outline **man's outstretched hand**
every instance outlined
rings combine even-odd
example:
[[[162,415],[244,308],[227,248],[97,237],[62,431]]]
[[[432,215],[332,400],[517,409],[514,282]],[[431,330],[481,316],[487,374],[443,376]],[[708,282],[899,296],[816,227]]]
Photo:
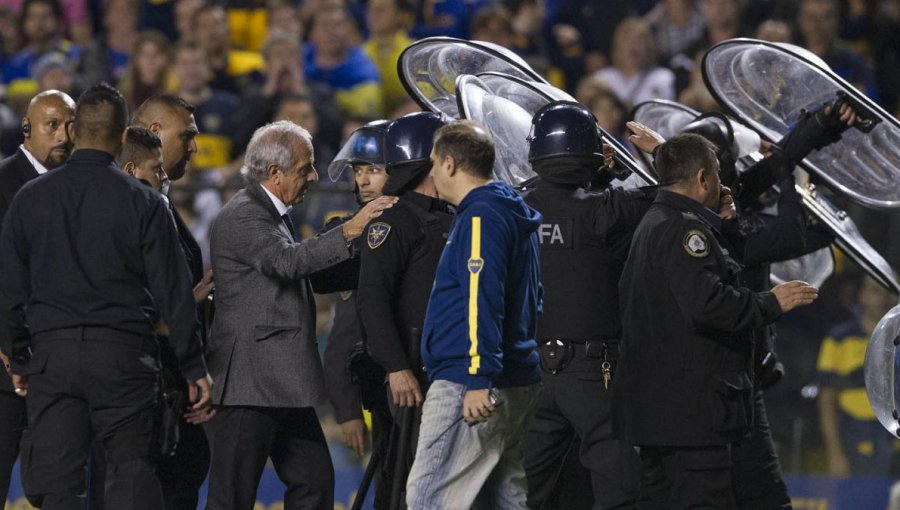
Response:
[[[803,281],[795,280],[778,285],[772,289],[773,294],[775,295],[783,312],[787,312],[795,308],[811,304],[818,297],[818,289]]]

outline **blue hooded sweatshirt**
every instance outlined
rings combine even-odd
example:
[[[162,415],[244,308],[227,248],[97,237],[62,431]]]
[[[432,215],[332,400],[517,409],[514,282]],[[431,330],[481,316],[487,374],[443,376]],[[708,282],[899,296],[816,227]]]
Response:
[[[539,270],[539,249],[536,231],[541,222],[541,214],[529,207],[507,183],[494,182],[474,189],[459,204],[449,237],[439,262],[424,324],[421,350],[425,368],[430,380],[444,379],[465,385],[469,390],[523,386],[540,382],[540,373],[535,334],[537,316],[541,309],[542,291]]]

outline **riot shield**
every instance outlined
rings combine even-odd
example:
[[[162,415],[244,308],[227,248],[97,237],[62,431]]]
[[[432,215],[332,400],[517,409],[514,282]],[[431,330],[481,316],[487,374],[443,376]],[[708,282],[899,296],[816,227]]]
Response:
[[[900,208],[900,123],[871,100],[817,61],[810,59],[809,53],[791,46],[750,39],[731,39],[714,46],[704,56],[702,67],[704,81],[717,102],[729,113],[754,128],[762,137],[771,142],[780,140],[805,111],[814,111],[835,100],[840,93],[867,120],[843,133],[841,140],[820,150],[815,150],[801,162],[801,166],[830,188],[865,206],[879,208]]]
[[[464,75],[458,76],[456,89],[457,107],[461,117],[476,121],[485,126],[491,133],[497,145],[497,158],[494,169],[496,177],[516,186],[535,176],[527,160],[528,148],[527,136],[530,130],[532,117],[540,108],[554,100],[571,100],[568,94],[546,83],[532,81],[496,72],[482,72],[476,76]],[[603,142],[613,147],[617,163],[640,177],[640,185],[655,184],[655,180],[649,172],[631,156],[625,148],[598,126]]]
[[[810,213],[829,231],[835,236],[835,244],[880,284],[896,293],[900,291],[892,270],[887,262],[862,236],[855,224],[849,216],[816,191],[814,186],[804,187],[797,185],[805,209]],[[668,101],[654,100],[637,106],[634,113],[635,119],[667,138],[674,136],[700,113],[688,107]],[[772,277],[775,282],[801,279],[815,285],[815,281],[824,281],[833,270],[833,262],[829,248],[787,262],[772,264]]]
[[[812,184],[807,187],[797,185],[796,187],[801,196],[805,209],[814,215],[835,237],[835,244],[874,279],[880,284],[896,294],[900,294],[900,287],[895,278],[893,270],[888,263],[862,236],[855,224],[845,211],[838,209],[835,205],[820,194]]]
[[[900,437],[900,368],[900,353],[897,348],[900,344],[900,306],[895,306],[877,324],[868,343],[865,358],[864,371],[865,383],[868,399],[880,423],[893,435]]]
[[[637,105],[633,110],[633,119],[649,127],[667,139],[679,133],[689,124],[699,117],[701,113],[689,107],[676,102],[665,100],[651,100]],[[737,155],[736,168],[739,174],[764,156],[759,153],[761,146],[761,141],[759,136],[754,130],[729,117],[730,129],[734,136],[734,146],[733,153]],[[642,154],[646,158],[649,162],[649,156]]]
[[[495,147],[494,177],[516,187],[536,175],[528,161],[528,143],[527,139],[533,114],[512,100],[494,93],[488,85],[478,77],[470,75],[460,75],[456,84],[458,107],[461,117],[475,121],[485,127],[491,133]],[[524,97],[528,95],[524,90],[519,89],[512,97]]]
[[[447,37],[431,37],[414,42],[403,51],[398,62],[398,75],[409,95],[425,110],[443,113],[454,118],[460,118],[456,96],[456,80],[459,75],[473,75],[490,71],[501,73],[528,81],[545,82],[528,64],[512,51],[491,43],[465,40]]]
[[[830,247],[825,247],[797,258],[777,263],[770,264],[770,281],[774,285],[796,280],[804,281],[819,289],[834,271],[834,257]]]

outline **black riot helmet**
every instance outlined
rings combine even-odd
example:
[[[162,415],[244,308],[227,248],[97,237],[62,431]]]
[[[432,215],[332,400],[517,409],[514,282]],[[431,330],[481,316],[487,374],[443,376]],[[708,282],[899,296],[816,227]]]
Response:
[[[433,138],[436,131],[445,124],[440,115],[430,112],[417,112],[402,116],[391,123],[387,128],[385,140],[386,169],[389,175],[388,179],[383,189],[383,193],[387,195],[396,195],[417,185],[430,172],[431,166],[430,156],[433,145]]]
[[[353,132],[328,167],[328,175],[332,181],[337,181],[346,168],[359,164],[369,164],[384,167],[386,162],[385,145],[385,139],[387,128],[391,122],[387,120],[378,120],[367,123]]]
[[[700,115],[682,129],[681,133],[693,133],[704,137],[716,146],[716,154],[720,168],[720,179],[723,185],[734,188],[737,183],[737,174],[735,165],[737,158],[735,151],[735,134],[730,120],[722,114],[717,112],[708,112]]]
[[[555,101],[546,105],[536,112],[532,120],[531,132],[528,138],[529,144],[529,152],[528,159],[532,164],[546,158],[566,156],[603,160],[602,144],[596,119],[588,108],[578,103],[570,101]]]

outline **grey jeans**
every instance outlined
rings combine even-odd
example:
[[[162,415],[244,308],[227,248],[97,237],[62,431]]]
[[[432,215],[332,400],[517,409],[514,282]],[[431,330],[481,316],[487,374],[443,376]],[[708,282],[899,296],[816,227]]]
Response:
[[[497,390],[503,402],[486,421],[470,427],[463,421],[457,421],[462,415],[462,405],[466,390],[464,385],[444,380],[437,380],[431,386],[425,399],[416,457],[407,482],[407,505],[411,510],[430,509],[444,510],[478,508],[525,509],[527,488],[521,444],[536,409],[540,392],[540,384]]]

